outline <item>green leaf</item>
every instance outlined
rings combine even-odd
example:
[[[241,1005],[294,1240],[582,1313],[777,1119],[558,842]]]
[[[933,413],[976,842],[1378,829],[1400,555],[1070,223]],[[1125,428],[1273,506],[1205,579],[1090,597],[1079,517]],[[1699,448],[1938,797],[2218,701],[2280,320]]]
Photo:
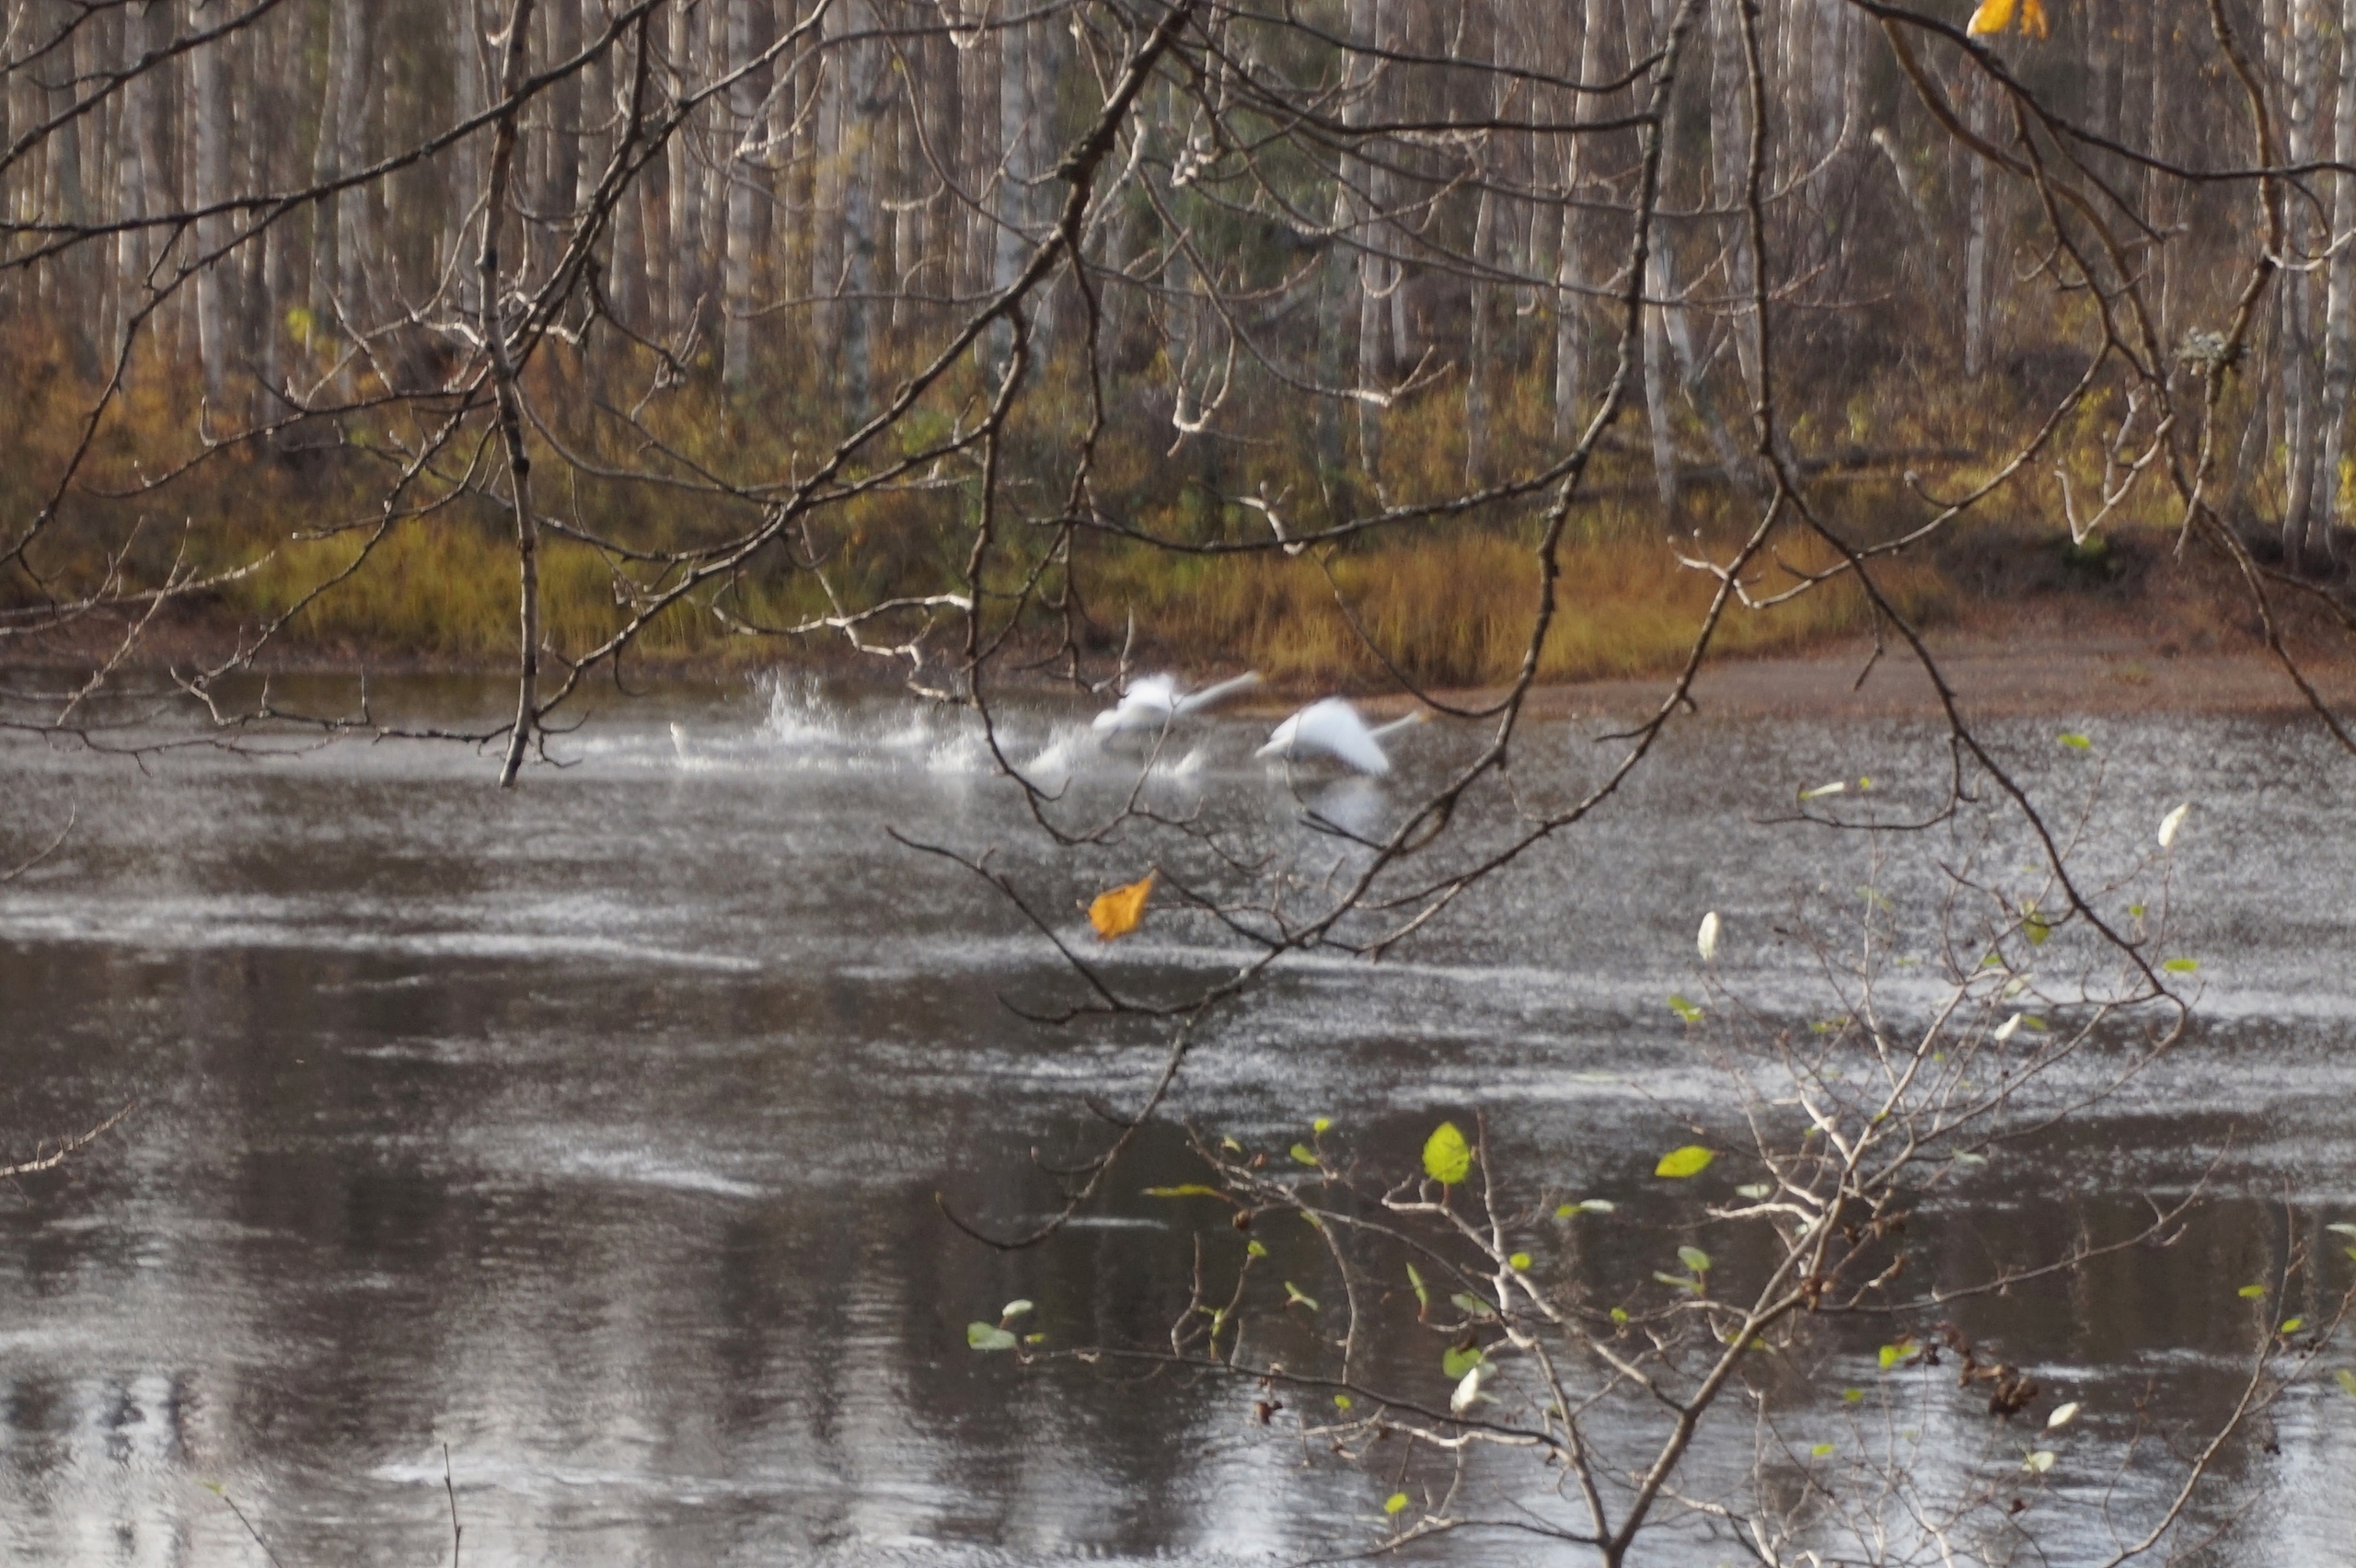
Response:
[[[1507,1262],[1514,1270],[1526,1272],[1532,1266],[1532,1255],[1525,1251],[1517,1251],[1509,1255]]]
[[[1656,1164],[1655,1176],[1663,1178],[1683,1179],[1697,1175],[1710,1165],[1715,1158],[1714,1151],[1700,1146],[1685,1146],[1663,1155]]]
[[[1001,1324],[1011,1321],[1033,1311],[1035,1304],[1026,1298],[1018,1298],[1010,1302],[1002,1309]]]
[[[1355,1402],[1348,1394],[1337,1393],[1333,1396],[1333,1401],[1336,1408],[1345,1412],[1353,1408]]]
[[[1815,1445],[1810,1451],[1812,1457],[1820,1458],[1830,1457],[1837,1450],[1834,1444],[1827,1442]]]
[[[1179,1185],[1149,1187],[1143,1190],[1143,1196],[1170,1199],[1199,1196],[1220,1197],[1226,1196],[1219,1188],[1201,1183],[1184,1183]]]
[[[1618,1307],[1613,1307],[1610,1312],[1611,1320],[1616,1324],[1624,1324],[1630,1321],[1630,1316],[1624,1309]]]
[[[2356,1239],[2356,1223],[2347,1222],[2339,1222],[2327,1225],[2326,1230]]]
[[[2033,947],[2042,946],[2051,936],[2051,927],[2033,911],[2024,916],[2022,926],[2023,934]]]
[[[1264,1243],[1254,1238],[1247,1242],[1247,1256],[1255,1259],[1268,1257],[1268,1250]]]
[[[2022,1470],[2026,1472],[2042,1475],[2050,1471],[2056,1462],[2057,1455],[2051,1450],[2038,1450],[2029,1454],[2024,1461]]]
[[[2344,1367],[2337,1370],[2335,1377],[2340,1387],[2351,1396],[2356,1396],[2356,1372]]]
[[[2179,957],[2165,960],[2162,967],[2168,972],[2181,974],[2189,974],[2197,971],[2200,966],[2197,960]]]
[[[1396,1516],[1409,1506],[1410,1501],[1407,1493],[1402,1492],[1392,1493],[1385,1502],[1383,1505],[1385,1516]]]
[[[2278,1332],[2284,1335],[2296,1334],[2304,1325],[2304,1320],[2303,1317],[2294,1316],[2283,1320]]]
[[[1673,994],[1668,998],[1668,1005],[1672,1012],[1689,1026],[1697,1023],[1704,1016],[1703,1009],[1680,996]]]
[[[2253,1283],[2241,1287],[2236,1294],[2241,1297],[2246,1299],[2261,1299],[2268,1295],[2268,1287],[2262,1283]]]
[[[1554,1212],[1555,1218],[1566,1219],[1575,1216],[1580,1212],[1581,1205],[1575,1201],[1558,1205]]]
[[[1747,1199],[1757,1201],[1763,1200],[1771,1196],[1773,1190],[1768,1183],[1749,1183],[1736,1188],[1737,1194]]]
[[[1296,1142],[1289,1150],[1290,1157],[1298,1163],[1313,1168],[1320,1164],[1319,1156],[1306,1145]]]
[[[1298,1304],[1305,1307],[1311,1311],[1319,1310],[1319,1303],[1312,1297],[1302,1292],[1289,1281],[1285,1281],[1284,1286],[1287,1295],[1287,1306]]]
[[[1460,1381],[1470,1369],[1485,1362],[1484,1351],[1477,1347],[1450,1347],[1443,1353],[1442,1368],[1445,1375],[1451,1382]]]
[[[1472,1152],[1463,1135],[1452,1122],[1443,1122],[1430,1136],[1422,1151],[1423,1165],[1428,1176],[1448,1187],[1461,1184],[1469,1173]]]
[[[1239,1154],[1243,1152],[1242,1147],[1232,1136],[1221,1137],[1221,1147],[1224,1150]]]
[[[2058,737],[2060,744],[2068,748],[2080,751],[2091,751],[2093,744],[2089,738],[2082,734],[2072,732],[2064,732]]]
[[[2146,906],[2141,903],[2130,905],[2127,908],[2127,913],[2131,918],[2141,920],[2146,916]]]
[[[1429,1304],[1429,1294],[1425,1281],[1413,1263],[1406,1263],[1406,1273],[1420,1307],[1427,1308]]]
[[[1886,1372],[1914,1353],[1916,1346],[1912,1339],[1909,1338],[1896,1343],[1882,1345],[1878,1352],[1878,1362],[1880,1369]]]
[[[991,1352],[1013,1349],[1019,1343],[1016,1336],[999,1326],[983,1321],[973,1321],[968,1324],[966,1334],[969,1348],[977,1351]]]
[[[1686,1245],[1678,1248],[1678,1256],[1687,1268],[1696,1274],[1706,1274],[1713,1264],[1709,1254],[1698,1248]]]
[[[1844,793],[1848,787],[1846,780],[1835,780],[1817,787],[1800,790],[1798,799],[1805,801]]]
[[[1698,1295],[1702,1293],[1703,1284],[1698,1278],[1671,1274],[1662,1271],[1653,1271],[1653,1276],[1657,1282]]]
[[[1330,1129],[1333,1124],[1330,1118],[1319,1117],[1312,1122],[1312,1134],[1321,1135]]]
[[[1023,1336],[1022,1343],[1027,1345],[1034,1346],[1044,1343],[1048,1336],[1044,1332],[1033,1332]]]
[[[1467,1293],[1461,1292],[1450,1295],[1449,1301],[1469,1316],[1476,1318],[1490,1318],[1496,1315],[1496,1309],[1481,1298]]]
[[[1847,1388],[1842,1390],[1842,1397],[1846,1403],[1861,1403],[1865,1396],[1865,1390],[1857,1388]]]

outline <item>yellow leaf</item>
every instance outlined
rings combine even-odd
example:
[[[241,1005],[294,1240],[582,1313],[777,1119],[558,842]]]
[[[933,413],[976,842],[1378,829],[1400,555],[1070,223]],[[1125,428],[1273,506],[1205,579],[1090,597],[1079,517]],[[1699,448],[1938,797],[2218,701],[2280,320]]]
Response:
[[[1131,933],[1140,923],[1147,901],[1158,873],[1149,871],[1141,881],[1107,891],[1095,898],[1089,908],[1089,919],[1098,937],[1107,942]]]
[[[2046,14],[2041,0],[2022,0],[2021,29],[2024,36],[2041,40],[2049,36],[2049,27]]]
[[[1697,1175],[1711,1164],[1715,1157],[1714,1152],[1701,1146],[1687,1146],[1663,1155],[1657,1162],[1655,1174],[1660,1178],[1683,1179]]]
[[[1982,0],[1968,23],[1967,32],[1974,37],[2000,32],[2010,25],[2015,6],[2015,0]],[[2033,6],[2038,5],[2038,0],[2030,0]],[[2041,10],[2038,13],[2041,22]]]

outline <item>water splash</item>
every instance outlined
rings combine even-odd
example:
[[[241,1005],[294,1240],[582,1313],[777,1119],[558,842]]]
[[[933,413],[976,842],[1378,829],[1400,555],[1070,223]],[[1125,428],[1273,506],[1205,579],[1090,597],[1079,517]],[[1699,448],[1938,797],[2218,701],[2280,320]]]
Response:
[[[838,744],[842,734],[839,711],[827,700],[815,676],[772,671],[756,677],[756,689],[767,692],[767,710],[757,732],[760,739],[771,745],[791,749]]]

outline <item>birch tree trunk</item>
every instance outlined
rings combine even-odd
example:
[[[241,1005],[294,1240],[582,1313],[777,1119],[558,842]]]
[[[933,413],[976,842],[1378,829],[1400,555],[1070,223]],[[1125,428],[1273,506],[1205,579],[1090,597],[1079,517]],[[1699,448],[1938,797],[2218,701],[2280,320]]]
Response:
[[[701,259],[700,180],[696,170],[689,134],[683,129],[665,147],[665,228],[662,248],[666,286],[663,308],[667,334],[682,339],[698,325],[705,285]],[[683,98],[692,91],[695,61],[698,54],[696,18],[685,6],[675,6],[669,10],[666,43],[674,96]]]
[[[755,235],[755,168],[741,156],[746,142],[754,136],[760,95],[748,74],[733,84],[726,96],[727,123],[722,144],[727,182],[722,310],[723,383],[731,391],[742,393],[750,382]],[[727,68],[738,71],[755,55],[753,0],[727,0]]]
[[[2328,560],[2339,562],[2337,530],[2344,447],[2351,392],[2356,389],[2356,253],[2346,237],[2356,231],[2356,179],[2343,173],[2334,179],[2331,212],[2332,239],[2339,247],[2329,265],[2326,313],[2322,438],[2314,525]],[[2340,45],[2333,131],[2333,157],[2342,164],[2356,162],[2356,0],[2340,0],[2339,25]]]
[[[1463,410],[1465,428],[1465,482],[1469,489],[1480,487],[1485,475],[1489,417],[1486,386],[1493,356],[1492,328],[1495,292],[1487,276],[1496,264],[1498,250],[1498,172],[1491,167],[1497,149],[1493,138],[1482,144],[1479,164],[1484,178],[1476,200],[1472,255],[1478,274],[1470,286]],[[1482,58],[1494,63],[1498,57],[1502,30],[1496,0],[1482,7],[1487,43]],[[1487,118],[1502,120],[1507,103],[1504,79],[1493,74],[1488,77]]]
[[[877,285],[879,220],[877,198],[881,78],[884,68],[882,40],[869,37],[850,45],[841,83],[846,167],[841,221],[844,255],[841,347],[842,391],[854,418],[866,408],[871,393],[872,351],[872,326]],[[882,20],[870,6],[849,10],[854,28],[863,31],[878,31]],[[1034,94],[1034,114],[1043,112],[1048,94]],[[1025,127],[1035,153],[1040,133],[1035,123]],[[1034,179],[1045,173],[1045,160],[1034,162]]]
[[[1963,373],[1968,380],[1978,380],[1988,369],[1991,304],[1990,287],[1992,218],[1987,161],[1967,149],[1965,182],[1966,228],[1964,264]],[[1966,110],[1972,129],[1985,138],[1990,118],[1987,92],[1975,77]]]
[[[1363,183],[1365,214],[1358,230],[1363,250],[1358,265],[1357,344],[1357,383],[1361,392],[1374,394],[1388,388],[1393,366],[1385,343],[1389,299],[1399,285],[1394,265],[1376,251],[1389,243],[1383,216],[1389,199],[1389,182],[1384,171],[1370,161],[1360,160],[1357,167]],[[1360,462],[1365,472],[1379,482],[1382,440],[1382,408],[1373,396],[1362,398],[1358,404]],[[1388,43],[1384,0],[1350,0],[1351,36],[1379,49]],[[1359,120],[1370,120],[1387,77],[1380,63],[1369,65],[1360,101]]]
[[[1566,445],[1576,439],[1586,383],[1586,309],[1579,291],[1582,220],[1579,205],[1589,135],[1575,134],[1567,140],[1555,278],[1555,357],[1553,396],[1553,435],[1557,444]],[[1583,0],[1578,78],[1584,86],[1598,83],[1603,73],[1604,8],[1609,0]],[[1582,121],[1587,120],[1583,95],[1567,107]]]
[[[200,207],[218,202],[229,196],[229,142],[232,114],[225,51],[216,47],[194,51],[190,57],[195,149],[193,194]],[[226,295],[232,273],[226,266],[206,265],[194,281],[202,375],[207,400],[219,408],[226,398],[230,371],[231,302]],[[195,226],[198,250],[208,257],[226,246],[231,220],[223,215],[202,217]],[[202,0],[191,0],[188,20],[191,30],[209,25],[220,12]]]
[[[1669,386],[1669,303],[1675,292],[1673,238],[1667,225],[1656,217],[1646,265],[1645,294],[1651,302],[1644,310],[1643,379],[1656,483],[1667,522],[1676,510],[1679,490]],[[1639,59],[1650,51],[1653,27],[1643,0],[1632,0],[1627,8],[1629,58]],[[1661,137],[1665,144],[1675,145],[1680,118],[1674,98],[1665,109]]]
[[[2284,424],[2284,504],[2281,548],[2286,568],[2294,571],[2302,567],[2315,479],[2319,412],[2315,360],[2314,273],[2296,269],[2286,271],[2281,282],[2282,362],[2281,380]],[[2292,164],[2305,163],[2312,156],[2320,54],[2316,0],[2290,0],[2281,8],[2287,29],[2279,35],[2285,76],[2285,149]],[[2307,203],[2295,200],[2285,203],[2289,224],[2287,241],[2293,256],[2309,256],[2316,249]]]

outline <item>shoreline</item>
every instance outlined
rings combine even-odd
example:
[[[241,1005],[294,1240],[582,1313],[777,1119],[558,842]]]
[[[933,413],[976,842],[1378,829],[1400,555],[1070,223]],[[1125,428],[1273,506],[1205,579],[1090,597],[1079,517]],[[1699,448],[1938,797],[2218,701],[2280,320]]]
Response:
[[[2173,637],[2132,634],[2116,623],[2073,629],[1953,626],[1931,630],[1923,640],[1968,719],[2151,714],[2292,716],[2314,711],[2280,662],[2261,646],[2185,648]],[[1943,711],[1935,687],[1909,646],[1893,639],[1877,656],[1870,638],[1854,634],[1796,652],[1732,655],[1705,662],[1692,688],[1693,716],[1737,719],[1939,718]],[[1674,682],[1673,671],[1651,674],[1542,681],[1533,688],[1525,711],[1536,718],[1640,721],[1657,709]],[[727,686],[775,669],[891,686],[883,670],[832,655],[800,661],[694,659],[641,663],[631,684],[653,698],[663,688]],[[306,682],[369,679],[507,682],[513,667],[471,662],[291,656],[242,678]],[[2356,654],[2303,640],[2294,651],[2306,679],[2335,710],[2356,712]],[[1311,683],[1273,681],[1231,710],[1274,716],[1331,689]],[[1345,693],[1372,717],[1389,718],[1421,705],[1393,691]],[[1497,699],[1503,686],[1431,688],[1431,696],[1453,706],[1480,707]],[[73,667],[58,660],[0,659],[0,674],[65,671]],[[159,675],[169,661],[152,657],[128,663],[123,673]],[[1000,689],[1067,690],[1053,680],[1035,677]]]
[[[2312,706],[2276,658],[2261,649],[2167,652],[2158,640],[2092,639],[2078,644],[2028,648],[1978,633],[1923,639],[1966,719],[2154,714],[2286,716],[2313,713]],[[1708,663],[1697,675],[1691,695],[1700,716],[1733,718],[1941,718],[1944,710],[1934,684],[1911,649],[1900,642],[1875,657],[1870,639],[1858,638],[1849,647]],[[1674,676],[1564,683],[1534,690],[1529,710],[1543,717],[1642,718],[1666,698]],[[2302,673],[2335,710],[2356,709],[2356,659],[2309,648],[2296,651]]]

